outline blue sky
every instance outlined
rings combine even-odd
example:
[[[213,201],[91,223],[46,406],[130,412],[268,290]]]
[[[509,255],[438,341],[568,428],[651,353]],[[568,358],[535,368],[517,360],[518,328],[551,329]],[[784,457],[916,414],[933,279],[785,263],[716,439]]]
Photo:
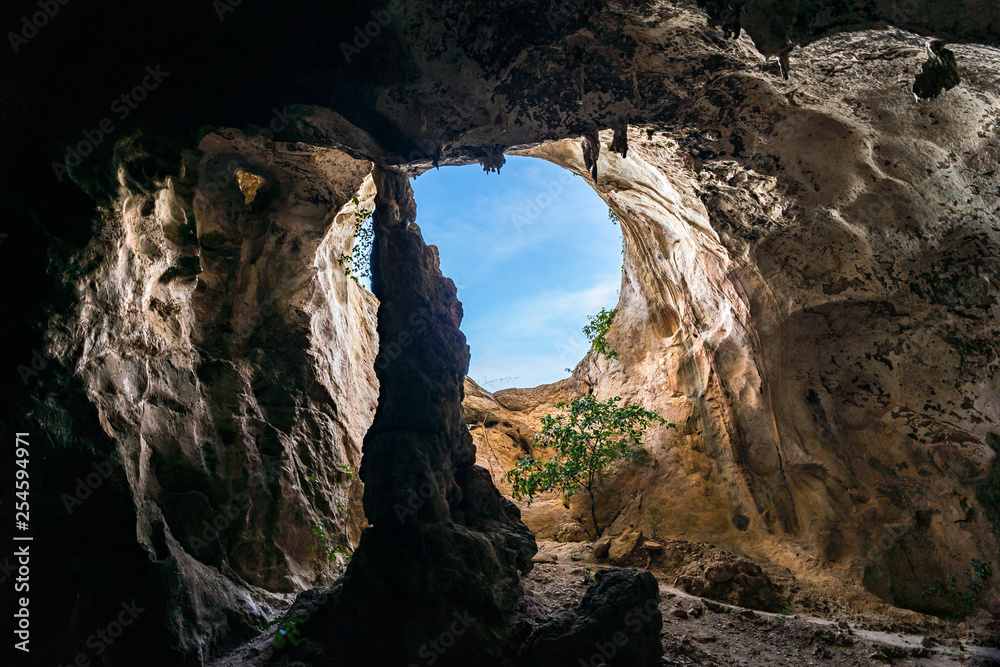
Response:
[[[615,307],[621,276],[621,232],[608,218],[608,207],[582,178],[540,159],[509,156],[499,175],[485,173],[479,165],[434,169],[412,181],[417,207],[417,223],[426,242],[438,246],[443,273],[455,281],[465,312],[462,329],[471,345],[470,377],[479,382],[516,376],[512,381],[490,383],[486,388],[493,390],[511,386],[530,387],[565,378],[590,347],[580,329],[602,307]]]

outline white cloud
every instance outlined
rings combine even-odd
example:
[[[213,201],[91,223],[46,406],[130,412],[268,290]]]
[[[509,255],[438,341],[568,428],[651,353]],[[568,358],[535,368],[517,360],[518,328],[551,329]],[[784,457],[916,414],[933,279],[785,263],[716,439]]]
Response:
[[[414,184],[420,224],[426,241],[439,246],[443,272],[457,282],[466,313],[463,329],[473,350],[470,374],[477,382],[516,375],[512,386],[529,387],[567,377],[566,368],[575,366],[590,347],[580,329],[602,307],[613,307],[620,284],[621,232],[608,221],[607,207],[585,181],[554,165],[528,158],[511,158],[500,176],[485,177],[474,168],[447,168],[421,176]]]
[[[572,331],[578,331],[586,322],[586,316],[596,314],[602,307],[615,304],[617,291],[620,285],[620,275],[608,275],[594,278],[597,282],[591,287],[578,291],[555,290],[549,289],[517,301],[511,305],[508,326],[504,328],[508,335],[519,336],[560,335]]]

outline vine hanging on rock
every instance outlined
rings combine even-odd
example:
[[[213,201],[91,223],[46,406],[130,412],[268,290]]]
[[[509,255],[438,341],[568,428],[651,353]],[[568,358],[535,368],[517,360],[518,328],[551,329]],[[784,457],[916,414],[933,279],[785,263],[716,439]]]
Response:
[[[372,221],[372,211],[361,207],[359,199],[355,197],[351,199],[355,207],[354,219],[355,221],[352,248],[348,253],[341,253],[338,259],[338,264],[343,268],[346,276],[359,283],[359,277],[371,279],[370,259],[374,240],[374,233]]]

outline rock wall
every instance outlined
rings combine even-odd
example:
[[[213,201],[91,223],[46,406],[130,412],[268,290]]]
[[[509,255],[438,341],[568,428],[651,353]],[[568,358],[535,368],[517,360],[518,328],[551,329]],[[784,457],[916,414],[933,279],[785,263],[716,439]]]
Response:
[[[614,131],[602,132],[595,187],[623,220],[625,263],[618,313],[609,335],[617,360],[590,353],[572,375],[587,391],[639,401],[683,426],[678,433],[653,429],[649,444],[660,465],[631,471],[614,485],[628,497],[606,509],[616,532],[649,525],[650,510],[663,512],[665,535],[714,541],[724,540],[803,572],[829,572],[902,607],[941,612],[919,594],[934,578],[965,570],[971,558],[997,558],[996,509],[976,500],[995,471],[998,440],[997,327],[997,203],[994,170],[999,148],[993,50],[955,47],[968,79],[988,84],[953,91],[931,102],[917,102],[904,86],[883,84],[891,72],[915,71],[922,56],[915,39],[897,32],[831,38],[802,50],[805,83],[789,85],[747,74],[718,77],[698,108],[698,120],[716,118],[715,131],[646,124],[629,129],[627,157],[613,152]],[[521,151],[591,177],[584,141],[567,141]],[[825,64],[847,50],[856,54],[846,70],[825,69]],[[576,510],[566,510],[534,526],[562,525]],[[530,415],[552,406],[540,395],[526,408]]]
[[[357,206],[350,201],[356,194],[370,208],[373,197],[372,163],[335,151],[297,148],[230,131],[205,136],[197,150],[186,151],[176,173],[160,182],[144,184],[132,166],[148,157],[138,145],[119,147],[122,186],[118,198],[102,212],[98,234],[81,256],[70,280],[77,299],[72,314],[51,327],[50,354],[73,370],[112,448],[107,459],[125,483],[136,521],[116,528],[135,537],[158,573],[168,626],[174,628],[177,651],[190,657],[216,654],[252,632],[303,588],[331,583],[339,571],[310,531],[321,525],[333,544],[352,550],[364,521],[358,471],[362,440],[370,425],[379,388],[374,373],[376,299],[347,276],[337,260],[352,243]],[[85,601],[77,601],[72,614],[89,614]]]
[[[376,172],[375,244],[372,256],[372,288],[380,303],[378,313],[379,353],[374,363],[381,387],[374,421],[366,437],[360,475],[365,483],[364,506],[369,524],[332,599],[302,630],[312,641],[300,648],[275,657],[269,664],[414,664],[428,659],[437,664],[461,666],[474,662],[499,667],[511,654],[510,644],[523,596],[519,577],[530,571],[536,550],[534,537],[520,519],[518,509],[491,484],[487,470],[475,464],[476,452],[462,418],[463,380],[468,370],[469,348],[459,328],[463,312],[453,282],[441,275],[436,251],[425,245],[415,224],[416,209],[406,176],[397,172]],[[433,642],[445,632],[452,640],[443,649]]]

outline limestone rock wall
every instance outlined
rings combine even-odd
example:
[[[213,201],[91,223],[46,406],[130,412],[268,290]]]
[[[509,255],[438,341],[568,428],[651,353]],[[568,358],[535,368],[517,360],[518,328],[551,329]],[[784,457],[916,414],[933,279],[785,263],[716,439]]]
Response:
[[[176,174],[147,188],[131,176],[130,166],[143,154],[122,156],[120,196],[101,215],[99,232],[84,253],[72,282],[77,301],[73,314],[50,327],[50,354],[74,370],[107,438],[115,445],[110,462],[122,470],[135,511],[135,523],[118,529],[133,534],[161,574],[169,626],[177,628],[177,644],[184,655],[211,655],[246,636],[302,589],[331,582],[338,572],[310,530],[321,524],[333,544],[352,550],[364,522],[358,469],[363,438],[371,422],[378,390],[374,369],[376,298],[345,275],[337,260],[352,242],[356,209],[353,196],[370,209],[374,193],[370,163],[339,152],[277,144],[233,130],[205,136],[196,150],[186,151]]]
[[[301,629],[310,642],[272,657],[267,664],[413,664],[426,660],[449,667],[475,663],[497,667],[507,664],[517,644],[512,638],[525,630],[520,576],[530,572],[537,545],[515,506],[491,484],[488,470],[476,465],[476,450],[462,419],[463,380],[468,370],[469,348],[459,328],[463,312],[453,281],[441,275],[436,250],[425,245],[415,222],[416,208],[407,177],[399,172],[377,170],[376,174],[375,243],[372,256],[372,289],[379,299],[378,320],[379,350],[375,365],[381,388],[373,424],[365,437],[361,476],[365,483],[364,505],[368,521],[346,573],[322,608]],[[450,631],[451,642],[444,651],[428,641]]]
[[[966,569],[971,558],[996,558],[995,508],[977,501],[978,492],[995,473],[998,425],[996,256],[1000,239],[995,169],[1000,146],[994,52],[978,47],[955,47],[972,83],[930,102],[916,102],[907,87],[883,83],[891,72],[914,71],[922,54],[905,34],[882,33],[829,39],[802,51],[807,84],[783,85],[751,75],[721,77],[712,84],[725,103],[714,130],[693,131],[648,124],[630,130],[627,158],[610,151],[614,133],[602,131],[596,188],[623,219],[625,266],[619,311],[608,338],[620,355],[615,361],[590,353],[573,374],[601,397],[616,395],[642,402],[682,425],[679,432],[653,430],[649,439],[660,465],[616,482],[629,493],[613,530],[646,525],[652,507],[666,513],[665,531],[678,536],[726,539],[802,571],[819,566],[900,606],[930,610],[919,594],[933,578]],[[582,142],[568,141],[523,151],[588,175]],[[818,65],[847,50],[856,52],[848,75]],[[713,93],[698,107],[699,121],[713,117]]]

